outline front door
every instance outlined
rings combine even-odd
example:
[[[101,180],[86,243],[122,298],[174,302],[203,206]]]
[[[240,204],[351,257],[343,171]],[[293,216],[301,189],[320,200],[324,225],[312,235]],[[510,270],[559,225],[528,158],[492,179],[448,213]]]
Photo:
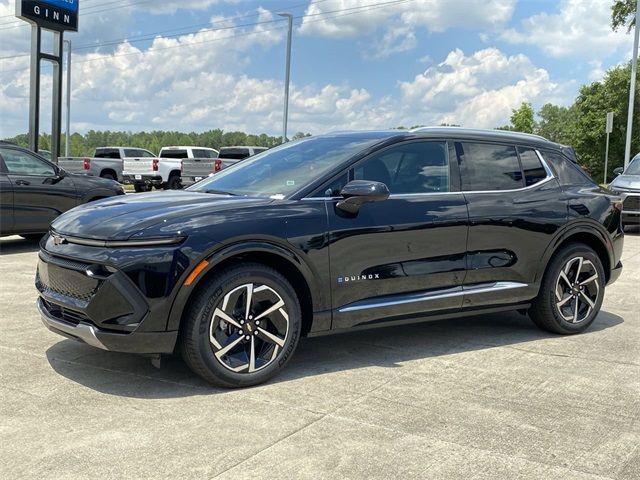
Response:
[[[371,180],[386,183],[392,195],[386,201],[365,204],[356,215],[346,214],[335,206],[340,199],[334,198],[328,201],[329,248],[332,289],[333,329],[346,328],[359,325],[414,318],[419,314],[437,311],[458,311],[462,302],[462,284],[464,280],[468,217],[464,196],[459,190],[457,166],[449,163],[449,144],[445,141],[412,141],[397,144],[375,153],[361,161],[344,176],[344,183],[349,179]]]
[[[77,192],[71,176],[59,177],[54,165],[32,154],[9,147],[0,147],[0,154],[6,167],[8,179],[11,183],[13,191],[14,215],[14,230],[19,233],[38,233],[47,231],[52,220],[64,212],[72,208],[78,204]]]

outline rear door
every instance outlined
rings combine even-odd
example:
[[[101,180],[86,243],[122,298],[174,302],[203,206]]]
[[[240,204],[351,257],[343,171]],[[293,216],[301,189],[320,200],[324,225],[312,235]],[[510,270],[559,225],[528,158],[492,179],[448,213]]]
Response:
[[[465,287],[464,307],[478,307],[495,304],[516,304],[533,298],[537,293],[535,284],[540,260],[554,235],[565,224],[567,216],[566,202],[557,180],[534,148],[505,143],[464,142],[455,144],[461,172],[462,186],[469,210],[469,233]]]
[[[0,155],[0,235],[4,235],[12,233],[13,229],[14,219],[13,190],[11,182],[8,177],[4,162]]]
[[[388,200],[364,205],[356,216],[346,215],[335,206],[341,198],[332,198],[327,201],[330,235],[330,258],[333,312],[333,328],[346,328],[361,324],[407,319],[421,313],[448,311],[455,313],[462,305],[462,285],[464,278],[468,220],[464,196],[459,190],[457,165],[449,163],[450,147],[447,141],[420,141],[396,144],[372,155],[360,162],[350,172],[319,189],[319,194],[331,196],[336,195],[349,178],[378,181],[386,184],[392,193]]]
[[[77,191],[71,176],[59,177],[54,165],[35,155],[21,150],[8,147],[0,147],[0,153],[7,170],[7,177],[11,183],[13,191],[14,215],[14,230],[21,233],[38,232],[44,232],[48,230],[50,222],[62,213],[76,206],[79,202]]]

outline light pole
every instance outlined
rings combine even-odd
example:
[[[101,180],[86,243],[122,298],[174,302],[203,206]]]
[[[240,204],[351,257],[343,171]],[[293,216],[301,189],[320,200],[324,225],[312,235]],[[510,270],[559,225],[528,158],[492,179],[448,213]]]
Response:
[[[288,106],[289,102],[289,92],[290,74],[291,54],[292,32],[293,17],[291,13],[281,12],[277,15],[288,18],[288,35],[287,40],[286,63],[285,85],[284,98],[284,109],[283,128],[282,143],[286,143],[287,139]]]
[[[629,99],[628,116],[626,134],[625,154],[624,165],[625,171],[628,166],[630,161],[631,149],[632,130],[635,94],[635,87],[637,75],[637,65],[640,30],[640,0],[637,4],[635,19],[635,23],[634,44],[632,54],[632,65],[630,89]]]
[[[66,122],[65,145],[65,156],[69,158],[70,140],[70,116],[71,94],[71,59],[72,45],[71,40],[63,40],[67,45],[67,54],[66,89]]]

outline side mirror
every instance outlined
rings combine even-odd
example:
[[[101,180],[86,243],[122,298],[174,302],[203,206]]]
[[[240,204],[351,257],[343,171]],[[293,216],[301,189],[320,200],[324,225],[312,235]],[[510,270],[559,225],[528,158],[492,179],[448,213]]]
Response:
[[[613,172],[615,175],[619,175],[623,173],[624,170],[623,167],[618,167],[614,169]]]
[[[352,214],[357,214],[362,205],[366,203],[384,201],[389,197],[390,193],[388,188],[384,183],[372,181],[360,180],[354,180],[345,185],[340,193],[345,199],[340,201],[335,205],[339,209]]]

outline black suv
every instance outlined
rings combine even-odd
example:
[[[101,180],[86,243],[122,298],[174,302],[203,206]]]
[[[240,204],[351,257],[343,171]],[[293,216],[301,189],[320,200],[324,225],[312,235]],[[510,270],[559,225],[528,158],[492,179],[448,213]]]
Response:
[[[178,346],[189,366],[209,382],[228,387],[253,385],[266,380],[287,364],[301,336],[331,333],[353,328],[389,325],[506,310],[526,311],[537,325],[556,334],[583,332],[598,315],[606,286],[620,276],[623,239],[620,196],[596,185],[576,164],[571,149],[532,135],[453,128],[430,128],[413,131],[357,132],[325,135],[288,143],[245,161],[183,191],[128,196],[77,208],[57,219],[42,246],[36,282],[40,295],[37,305],[47,328],[100,348],[122,352],[170,353]]]
[[[64,212],[78,205],[95,200],[124,194],[122,186],[115,181],[81,175],[70,174],[51,162],[27,149],[5,142],[0,142],[0,236],[11,235],[19,235],[31,239],[39,238],[48,231],[51,221]]]

